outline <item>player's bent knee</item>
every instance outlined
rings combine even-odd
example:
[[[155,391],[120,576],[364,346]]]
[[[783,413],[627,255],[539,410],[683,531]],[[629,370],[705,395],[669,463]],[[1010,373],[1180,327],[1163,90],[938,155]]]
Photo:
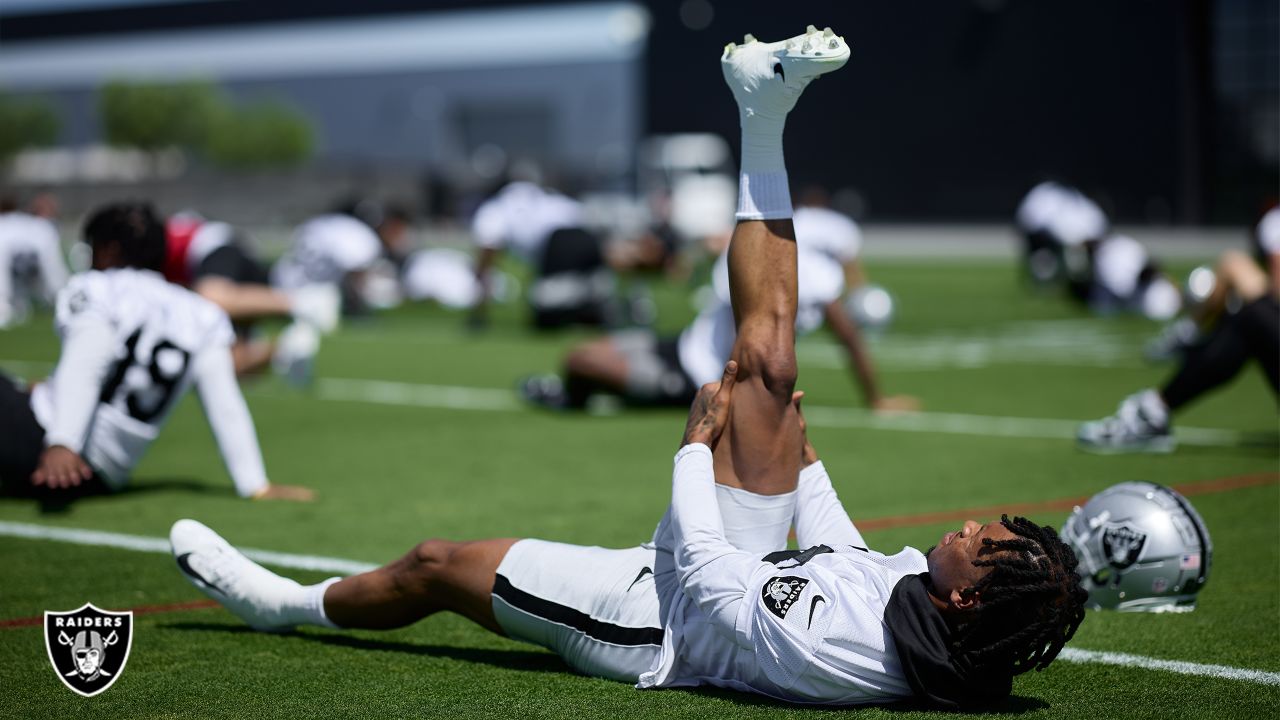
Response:
[[[1268,277],[1248,255],[1237,250],[1228,250],[1223,253],[1219,261],[1217,272],[1220,282],[1246,302],[1256,299],[1267,292]]]
[[[408,574],[415,583],[429,583],[437,579],[446,568],[455,551],[460,545],[454,542],[440,539],[427,539],[415,546],[408,556]]]

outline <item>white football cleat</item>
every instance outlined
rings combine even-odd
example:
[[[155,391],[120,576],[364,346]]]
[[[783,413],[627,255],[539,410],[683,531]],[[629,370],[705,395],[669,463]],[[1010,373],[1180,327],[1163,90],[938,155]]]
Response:
[[[292,629],[293,624],[284,617],[287,604],[305,590],[295,581],[278,576],[250,560],[210,528],[194,520],[182,519],[172,526],[170,537],[172,553],[181,572],[197,589],[218,602],[254,629],[270,632],[283,632]]]
[[[844,39],[828,28],[820,30],[810,25],[805,33],[783,41],[764,43],[749,34],[745,36],[743,45],[727,44],[721,58],[722,72],[744,117],[757,116],[780,120],[793,108],[798,98],[808,84],[821,75],[839,69],[849,60],[850,50]]]
[[[341,305],[341,294],[336,286],[325,284],[316,284],[302,287],[291,294],[291,311],[294,318],[309,324],[322,333],[327,334],[333,332],[339,325]]]
[[[311,381],[315,355],[318,351],[320,342],[319,331],[308,323],[296,321],[285,328],[277,339],[272,361],[273,368],[277,374],[283,377],[290,383],[297,386],[305,386]]]
[[[1146,453],[1170,454],[1177,446],[1169,423],[1167,410],[1154,390],[1146,390],[1126,397],[1115,414],[1099,420],[1081,424],[1077,433],[1077,442],[1080,448],[1086,451],[1099,454]]]

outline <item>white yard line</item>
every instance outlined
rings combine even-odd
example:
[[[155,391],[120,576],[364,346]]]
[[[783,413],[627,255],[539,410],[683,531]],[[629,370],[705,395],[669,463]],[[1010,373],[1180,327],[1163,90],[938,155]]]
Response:
[[[923,412],[894,415],[881,415],[864,409],[820,406],[805,406],[806,418],[813,427],[854,428],[892,431],[1010,437],[1071,441],[1080,422],[1075,420],[1008,417],[956,413]],[[327,400],[475,411],[519,411],[524,407],[513,391],[491,388],[477,388],[341,378],[327,378],[316,381],[316,397]],[[1213,446],[1233,446],[1241,443],[1246,436],[1238,431],[1212,428],[1180,427],[1175,430],[1179,441],[1190,445]]]
[[[1073,439],[1080,420],[995,416],[961,413],[922,412],[883,416],[861,408],[817,406],[805,405],[806,417],[811,425],[817,427],[867,429],[889,431],[1007,437],[1069,441]],[[297,394],[298,399],[316,397],[325,401],[355,402],[399,406],[487,412],[516,412],[524,410],[525,406],[512,390],[350,378],[317,378],[313,395]],[[1178,440],[1181,444],[1215,447],[1240,445],[1249,435],[1235,430],[1180,426],[1174,429]],[[0,360],[0,366],[16,366],[18,361]],[[291,397],[284,393],[268,393],[275,398]],[[266,394],[250,388],[245,391],[250,395]]]
[[[0,521],[0,536],[13,537],[36,540],[49,540],[96,547],[109,547],[150,553],[169,554],[172,548],[168,539],[75,528],[55,527],[35,524]],[[285,568],[347,574],[354,574],[374,569],[376,565],[338,558],[292,554],[248,548],[239,548],[245,555],[259,562]]]
[[[1160,659],[1124,653],[1104,652],[1070,648],[1064,648],[1058,657],[1067,662],[1111,665],[1155,670],[1202,677],[1210,677],[1249,682],[1275,686],[1280,686],[1280,673],[1240,668],[1229,666]]]
[[[1072,441],[1080,422],[1075,420],[993,416],[959,413],[924,412],[883,415],[865,409],[817,406],[805,406],[805,416],[810,426],[819,427],[855,428],[896,431],[1027,438]],[[1241,444],[1247,435],[1238,431],[1214,428],[1176,427],[1175,433],[1179,443],[1202,446],[1233,446]]]
[[[335,378],[318,378],[315,385],[316,394],[322,399],[452,409],[492,411],[509,411],[522,409],[522,405],[513,391],[500,389],[434,385],[374,380]]]
[[[1065,648],[1058,657],[1065,661],[1075,663],[1112,665],[1168,672],[1201,677],[1209,677],[1276,686],[1280,686],[1280,673],[1227,666],[1161,659],[1129,654]],[[48,540],[95,547],[105,547],[169,555],[171,545],[167,539],[77,528],[55,527],[36,524],[0,521],[0,536],[37,540]],[[249,557],[261,563],[284,568],[353,574],[374,569],[375,565],[339,558],[285,553],[247,548],[239,548]]]

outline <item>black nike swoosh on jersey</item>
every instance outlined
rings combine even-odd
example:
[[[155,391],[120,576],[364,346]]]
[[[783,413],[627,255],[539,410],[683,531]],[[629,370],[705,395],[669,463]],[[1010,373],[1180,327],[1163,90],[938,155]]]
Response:
[[[819,602],[827,602],[823,596],[815,594],[812,599],[811,602],[809,618],[807,628],[811,628],[814,612]]]
[[[183,573],[197,580],[206,587],[221,594],[226,594],[213,583],[209,581],[197,572],[190,566],[188,558],[193,553],[185,553],[176,557],[176,562]]]
[[[639,573],[633,581],[628,587],[626,592],[629,592],[632,587],[638,582],[647,574],[653,575],[653,570],[649,567],[645,566],[647,567],[643,567]]]

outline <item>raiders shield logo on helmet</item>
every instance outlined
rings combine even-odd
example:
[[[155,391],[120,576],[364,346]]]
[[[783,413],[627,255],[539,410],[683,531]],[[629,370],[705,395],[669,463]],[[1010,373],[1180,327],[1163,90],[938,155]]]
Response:
[[[1116,526],[1106,528],[1102,538],[1102,544],[1108,560],[1113,567],[1120,569],[1127,568],[1137,561],[1146,539],[1146,534],[1123,526]]]
[[[124,668],[131,648],[133,613],[105,611],[87,603],[76,610],[63,612],[45,611],[44,616],[45,642],[48,655],[55,672],[65,685],[73,691],[87,697],[95,696],[109,688],[118,679]]]

